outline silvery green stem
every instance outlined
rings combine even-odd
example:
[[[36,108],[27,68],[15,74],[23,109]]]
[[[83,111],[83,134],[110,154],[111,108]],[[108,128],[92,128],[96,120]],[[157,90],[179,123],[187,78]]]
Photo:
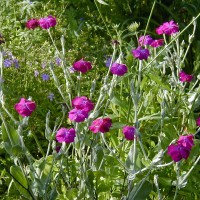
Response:
[[[177,162],[176,165],[176,175],[177,173],[176,187],[175,194],[173,200],[175,200],[176,199],[179,187],[179,183],[180,171],[179,164],[181,163]]]
[[[200,160],[200,154],[190,169],[185,175],[183,179],[180,181],[179,185],[181,185],[188,177],[194,168],[198,163]]]
[[[47,28],[47,31],[49,35],[54,46],[58,54],[60,54],[60,53],[55,43],[55,41],[54,41],[50,31],[50,27],[48,30]]]
[[[158,196],[158,200],[162,200],[162,196],[160,192],[160,189],[158,183],[158,176],[156,173],[154,176],[154,183],[157,189]]]

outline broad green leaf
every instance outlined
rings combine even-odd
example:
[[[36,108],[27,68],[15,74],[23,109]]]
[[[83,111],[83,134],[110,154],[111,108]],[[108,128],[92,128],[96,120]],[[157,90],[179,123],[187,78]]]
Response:
[[[10,172],[13,177],[14,182],[17,189],[24,197],[28,199],[32,199],[30,193],[28,191],[28,183],[21,169],[17,166],[11,166],[10,171]]]
[[[12,155],[12,147],[16,146],[14,145],[19,145],[20,142],[18,133],[17,132],[14,128],[6,123],[5,125],[3,122],[1,129],[2,127],[2,138],[4,142],[4,146],[7,152],[11,155]]]
[[[105,1],[101,0],[95,0],[101,4],[106,5],[108,5]]]
[[[20,167],[16,166],[11,166],[10,171],[11,175],[13,176],[14,180],[15,181],[19,182],[24,188],[28,189],[28,183]]]

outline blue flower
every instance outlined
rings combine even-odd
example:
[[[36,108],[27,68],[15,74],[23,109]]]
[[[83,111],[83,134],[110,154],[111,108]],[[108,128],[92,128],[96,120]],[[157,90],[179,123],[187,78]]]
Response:
[[[43,80],[44,81],[48,81],[49,79],[49,75],[47,74],[42,74],[41,76]]]
[[[4,66],[7,67],[11,67],[12,63],[13,63],[12,60],[6,59],[4,61]]]

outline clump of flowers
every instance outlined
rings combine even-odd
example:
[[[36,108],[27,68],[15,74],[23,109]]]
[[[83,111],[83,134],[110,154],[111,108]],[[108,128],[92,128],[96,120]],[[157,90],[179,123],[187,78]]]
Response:
[[[118,76],[123,76],[126,72],[127,74],[127,70],[128,70],[126,65],[124,64],[117,63],[113,63],[110,70],[112,74],[114,74]]]
[[[188,135],[186,136],[180,136],[176,144],[170,144],[172,145],[168,146],[168,150],[167,154],[176,162],[179,162],[182,158],[187,159],[189,156],[191,150],[194,145],[194,136],[192,135]]]
[[[76,136],[76,132],[74,128],[66,129],[68,128],[61,128],[57,131],[56,136],[56,140],[60,143],[64,142],[66,143],[70,143],[74,142],[74,140]]]
[[[112,120],[109,118],[99,118],[95,120],[94,120],[89,128],[93,133],[97,133],[100,132],[102,133],[109,132],[110,128],[112,125]]]
[[[162,34],[171,35],[172,35],[178,32],[179,31],[179,27],[177,23],[176,23],[172,20],[168,22],[166,22],[164,23],[157,28],[156,29],[156,33],[160,35]]]
[[[75,97],[72,101],[72,105],[73,109],[69,112],[69,119],[72,121],[79,122],[83,122],[87,117],[88,119],[88,115],[90,111],[94,109],[94,105],[93,102],[86,97],[84,96],[79,96]]]
[[[79,71],[83,73],[85,73],[90,70],[92,69],[92,67],[91,62],[85,61],[84,62],[83,57],[81,60],[77,61],[73,64],[73,68],[77,71]]]
[[[15,107],[15,109],[18,113],[19,114],[23,117],[26,117],[31,115],[32,113],[36,108],[36,103],[32,101],[28,100],[24,98],[21,98],[20,102],[16,103],[14,107]]]
[[[52,27],[56,26],[57,22],[56,18],[50,15],[48,17],[42,18],[38,20],[39,26],[43,29],[50,29],[48,28]]]
[[[39,25],[39,23],[37,19],[34,18],[29,20],[26,22],[26,27],[29,29],[34,29],[38,27]]]
[[[127,140],[134,140],[136,130],[134,126],[124,126],[122,130],[122,132]]]
[[[147,60],[150,54],[149,50],[144,48],[143,50],[143,48],[139,46],[137,49],[133,49],[132,52],[132,53],[134,57],[140,59],[138,60],[143,60],[143,59]]]
[[[185,73],[186,72],[182,71],[179,73],[179,80],[182,82],[191,82],[193,78],[193,76]]]

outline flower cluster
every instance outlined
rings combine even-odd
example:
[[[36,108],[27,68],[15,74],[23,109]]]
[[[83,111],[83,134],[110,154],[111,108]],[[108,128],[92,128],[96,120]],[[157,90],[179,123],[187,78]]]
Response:
[[[93,102],[86,97],[84,96],[80,96],[75,97],[72,101],[72,105],[73,109],[69,112],[69,119],[72,121],[79,122],[83,122],[87,117],[88,119],[88,115],[90,111],[94,109],[94,105]]]
[[[189,135],[185,136],[180,136],[176,144],[172,144],[169,146],[168,147],[168,152],[167,152],[170,157],[171,155],[171,157],[175,162],[179,162],[182,158],[187,159],[189,156],[191,150],[194,145],[194,136],[192,135]]]
[[[166,22],[164,23],[157,28],[156,29],[156,33],[160,35],[162,34],[171,35],[172,35],[178,32],[179,31],[179,27],[177,23],[176,23],[172,20],[168,22]]]
[[[40,18],[39,20],[34,18],[27,21],[26,23],[26,27],[29,29],[34,29],[38,27],[41,27],[43,29],[50,29],[48,28],[56,26],[57,22],[56,18],[50,15],[49,16],[44,18]]]
[[[182,71],[179,73],[179,80],[182,82],[191,82],[193,78],[193,76],[185,73],[186,72]]]
[[[92,67],[91,63],[83,60],[83,57],[81,60],[74,62],[73,67],[75,70],[80,72],[85,73],[90,70],[92,69]]]

